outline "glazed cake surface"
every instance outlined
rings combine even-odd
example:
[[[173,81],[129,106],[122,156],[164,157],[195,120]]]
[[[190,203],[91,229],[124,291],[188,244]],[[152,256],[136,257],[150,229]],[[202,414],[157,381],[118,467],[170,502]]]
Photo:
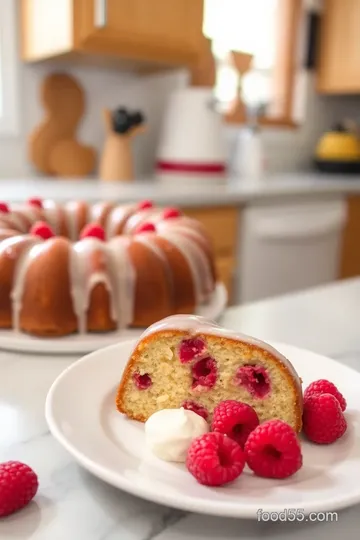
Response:
[[[118,388],[116,404],[119,411],[131,418],[143,422],[156,411],[165,408],[176,408],[184,406],[198,412],[210,421],[214,407],[223,400],[233,399],[247,403],[254,407],[261,421],[276,418],[286,421],[297,431],[301,431],[302,419],[302,390],[300,378],[290,361],[270,345],[252,337],[220,327],[217,323],[195,316],[182,314],[168,317],[150,326],[143,334],[136,344],[127,365]]]
[[[59,336],[79,332],[107,332],[129,327],[145,327],[166,316],[176,313],[193,313],[201,305],[209,301],[215,287],[216,279],[211,241],[200,222],[184,216],[175,208],[156,208],[150,201],[121,205],[106,203],[89,204],[79,201],[71,201],[63,205],[47,200],[31,204],[18,205],[8,208],[1,203],[0,218],[0,328],[11,328],[40,336]],[[33,227],[43,222],[51,228],[52,236],[45,239],[31,232]],[[102,228],[104,238],[94,236],[80,237],[89,223]]]

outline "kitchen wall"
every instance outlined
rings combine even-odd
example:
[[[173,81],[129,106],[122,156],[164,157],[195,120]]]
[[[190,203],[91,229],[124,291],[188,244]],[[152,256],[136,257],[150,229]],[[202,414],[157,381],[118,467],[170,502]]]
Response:
[[[147,133],[135,140],[134,151],[137,176],[143,176],[151,174],[155,156],[158,137],[167,98],[172,90],[184,86],[187,81],[187,73],[170,73],[145,77],[91,67],[52,64],[42,65],[24,65],[19,62],[18,68],[19,84],[19,103],[21,122],[21,133],[15,138],[0,138],[0,178],[30,176],[36,174],[27,160],[27,136],[42,118],[43,113],[39,98],[39,89],[42,81],[46,74],[54,70],[64,69],[78,78],[85,90],[87,98],[87,113],[79,130],[81,140],[96,147],[100,153],[104,138],[104,131],[101,119],[101,111],[103,107],[115,107],[121,105],[142,109],[148,120],[149,128]],[[320,97],[314,91],[313,76],[305,76],[301,95],[305,97],[305,113],[299,129],[265,129],[263,134],[269,172],[276,172],[300,170],[311,166],[311,160],[314,147],[321,133],[344,116],[360,118],[360,96],[352,97]],[[236,128],[226,127],[225,132],[229,145],[229,156],[233,156],[234,146],[238,132]]]
[[[360,96],[319,96],[315,91],[314,75],[310,73],[302,73],[299,77],[299,104],[297,114],[300,123],[296,129],[286,128],[267,128],[263,130],[263,137],[268,169],[270,173],[289,172],[307,169],[312,166],[312,158],[315,145],[322,133],[344,117],[349,117],[360,121]],[[155,138],[160,128],[164,102],[171,91],[185,85],[187,81],[186,73],[155,76],[147,81],[148,92],[152,97],[151,107],[155,121],[154,130]],[[225,134],[228,144],[230,162],[236,149],[239,128],[226,126]],[[145,149],[144,163],[151,164],[154,140],[151,145]]]
[[[125,105],[131,108],[139,108],[143,110],[149,121],[149,131],[145,137],[138,137],[135,141],[134,150],[137,169],[138,174],[143,174],[150,170],[154,144],[150,144],[159,121],[157,106],[153,107],[152,96],[148,91],[148,83],[144,79],[132,74],[121,73],[108,69],[101,69],[88,66],[76,67],[64,64],[25,66],[19,63],[19,101],[21,124],[21,132],[16,138],[0,137],[0,178],[32,175],[36,174],[29,163],[27,157],[27,142],[28,136],[32,130],[43,118],[43,111],[39,96],[40,86],[45,76],[52,71],[65,71],[74,75],[83,86],[86,94],[87,104],[87,111],[79,128],[79,136],[81,140],[96,147],[100,152],[104,138],[104,131],[101,112],[104,107],[114,108],[120,105]],[[147,147],[149,140],[151,151]]]

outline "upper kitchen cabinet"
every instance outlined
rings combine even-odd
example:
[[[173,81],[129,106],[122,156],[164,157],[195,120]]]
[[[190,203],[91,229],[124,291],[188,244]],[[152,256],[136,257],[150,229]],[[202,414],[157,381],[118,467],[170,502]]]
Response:
[[[201,50],[203,39],[202,29],[203,21],[203,0],[22,0],[22,57],[25,61],[33,62],[51,58],[69,56],[118,60],[142,68],[161,66],[167,67],[187,66],[195,62]]]
[[[322,18],[320,26],[320,33],[318,57],[317,87],[319,92],[330,94],[351,94],[360,93],[360,34],[359,30],[360,12],[360,0],[324,0]]]

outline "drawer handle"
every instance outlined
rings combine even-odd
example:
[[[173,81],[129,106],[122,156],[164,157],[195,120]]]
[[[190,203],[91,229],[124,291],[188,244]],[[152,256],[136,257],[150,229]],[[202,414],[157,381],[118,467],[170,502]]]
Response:
[[[95,0],[95,27],[98,28],[102,28],[106,26],[107,22],[107,0]]]

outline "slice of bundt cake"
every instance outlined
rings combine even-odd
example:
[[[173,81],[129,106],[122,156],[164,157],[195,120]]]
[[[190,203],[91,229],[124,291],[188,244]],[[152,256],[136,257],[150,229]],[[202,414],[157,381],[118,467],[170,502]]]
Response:
[[[285,357],[272,347],[259,340],[221,328],[215,323],[199,317],[190,315],[174,315],[166,318],[151,326],[144,332],[131,354],[118,389],[116,401],[117,409],[130,418],[144,422],[155,412],[161,409],[182,407],[194,410],[210,421],[215,405],[224,400],[233,399],[244,402],[254,407],[261,421],[277,418],[286,422],[297,431],[301,431],[302,417],[302,396],[301,381],[292,365]]]

